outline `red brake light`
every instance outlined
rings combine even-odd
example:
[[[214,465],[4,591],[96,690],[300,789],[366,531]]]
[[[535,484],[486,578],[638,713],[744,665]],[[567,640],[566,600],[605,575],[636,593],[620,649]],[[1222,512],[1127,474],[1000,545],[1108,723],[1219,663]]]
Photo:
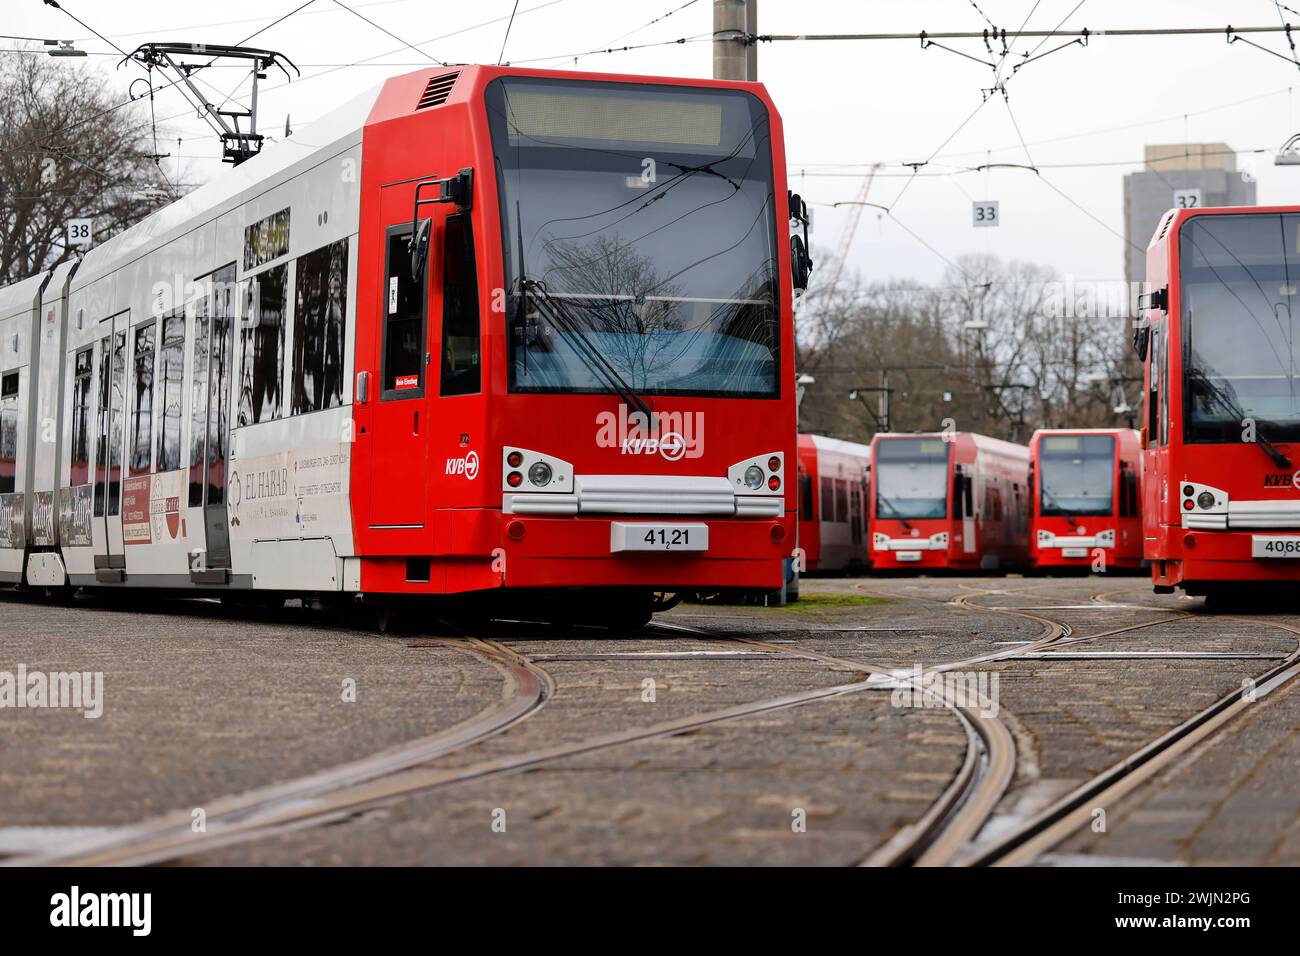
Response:
[[[517,468],[522,464],[523,456],[521,452],[517,451],[513,451],[508,454],[506,461],[509,467],[513,468]]]
[[[781,485],[780,477],[773,475],[768,480],[768,485],[769,489],[774,491],[779,489]]]
[[[507,484],[511,487],[517,487],[522,483],[523,477],[521,472],[514,471],[516,472],[510,472],[507,477]]]
[[[776,456],[773,456],[768,459],[767,465],[769,471],[775,472],[780,470],[781,464],[780,458]]]

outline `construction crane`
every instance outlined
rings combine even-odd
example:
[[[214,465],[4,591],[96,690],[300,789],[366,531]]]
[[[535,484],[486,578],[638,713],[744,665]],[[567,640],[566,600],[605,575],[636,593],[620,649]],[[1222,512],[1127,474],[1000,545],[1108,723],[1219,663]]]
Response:
[[[846,264],[848,255],[864,210],[867,205],[866,201],[875,175],[880,166],[878,162],[872,165],[865,176],[855,199],[850,203],[849,218],[842,233],[834,261],[834,269],[828,289],[833,295]]]

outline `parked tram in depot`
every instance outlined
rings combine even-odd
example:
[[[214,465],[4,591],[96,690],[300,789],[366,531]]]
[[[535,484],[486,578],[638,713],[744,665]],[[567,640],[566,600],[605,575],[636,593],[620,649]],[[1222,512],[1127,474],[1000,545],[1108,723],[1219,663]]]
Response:
[[[1028,483],[1029,450],[1025,446],[966,432],[923,434],[877,434],[872,441],[872,490],[869,513],[874,571],[1003,570],[1023,568],[1027,560],[1029,498]]]
[[[0,580],[32,587],[163,588],[210,594],[417,596],[459,594],[531,596],[624,624],[647,621],[661,592],[764,592],[779,588],[795,541],[792,289],[806,285],[806,208],[786,190],[781,120],[761,85],[464,66],[395,77],[70,263],[0,290]]]
[[[1271,594],[1282,594],[1278,584],[1300,581],[1300,385],[1300,346],[1300,207],[1171,209],[1160,222],[1147,249],[1147,284],[1134,346],[1144,364],[1145,412],[1142,435],[1144,465],[1143,532],[1156,590],[1228,599],[1243,593],[1245,585],[1260,584]]]
[[[1076,569],[1102,571],[1139,568],[1142,562],[1141,497],[1141,453],[1138,432],[1132,429],[1038,429],[1030,440],[1030,567],[1039,570]]]
[[[871,446],[810,434],[798,436],[798,500],[799,504],[798,541],[805,572],[863,572],[870,566],[868,503],[870,488]]]

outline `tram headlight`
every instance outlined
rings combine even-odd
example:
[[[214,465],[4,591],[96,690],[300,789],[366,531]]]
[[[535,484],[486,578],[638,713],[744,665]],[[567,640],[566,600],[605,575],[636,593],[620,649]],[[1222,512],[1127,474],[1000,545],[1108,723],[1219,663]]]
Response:
[[[573,465],[549,452],[545,453],[524,448],[505,446],[502,451],[502,491],[508,493],[575,495],[575,478]]]
[[[1207,510],[1213,506],[1215,502],[1214,495],[1208,491],[1202,491],[1197,497],[1197,503],[1202,510]]]
[[[758,465],[751,465],[746,470],[744,474],[744,482],[747,487],[752,490],[758,490],[763,486],[765,478],[763,470]]]

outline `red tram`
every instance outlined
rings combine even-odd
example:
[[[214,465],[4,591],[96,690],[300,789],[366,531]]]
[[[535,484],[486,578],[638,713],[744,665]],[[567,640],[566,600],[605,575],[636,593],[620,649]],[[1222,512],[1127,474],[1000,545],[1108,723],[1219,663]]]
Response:
[[[1142,562],[1141,499],[1141,456],[1138,433],[1132,429],[1038,429],[1030,440],[1030,497],[1031,501],[1030,566],[1035,569],[1072,568],[1105,570],[1139,568]]]
[[[1250,582],[1270,586],[1300,580],[1300,344],[1300,207],[1171,209],[1159,223],[1147,250],[1147,292],[1134,342],[1145,369],[1143,531],[1156,591],[1166,593],[1180,587],[1191,595],[1230,596]]]
[[[870,513],[873,568],[878,571],[923,570],[994,570],[1022,568],[1027,562],[1029,449],[1024,446],[967,432],[924,434],[877,434],[872,441],[872,489]]]
[[[870,485],[871,446],[816,435],[801,434],[798,438],[799,547],[803,553],[805,570],[809,572],[862,571],[869,567],[868,528],[868,501]]]
[[[791,286],[807,285],[806,211],[787,191],[780,117],[760,84],[462,66],[399,75],[89,252],[83,259],[0,291],[0,580],[43,587],[174,588],[229,595],[252,591],[328,595],[527,594],[626,621],[648,619],[656,591],[764,591],[779,588],[795,539],[795,495],[785,477],[796,453]],[[596,589],[578,603],[564,598],[568,588]],[[806,235],[791,238],[791,214]],[[42,420],[58,426],[40,441]]]

